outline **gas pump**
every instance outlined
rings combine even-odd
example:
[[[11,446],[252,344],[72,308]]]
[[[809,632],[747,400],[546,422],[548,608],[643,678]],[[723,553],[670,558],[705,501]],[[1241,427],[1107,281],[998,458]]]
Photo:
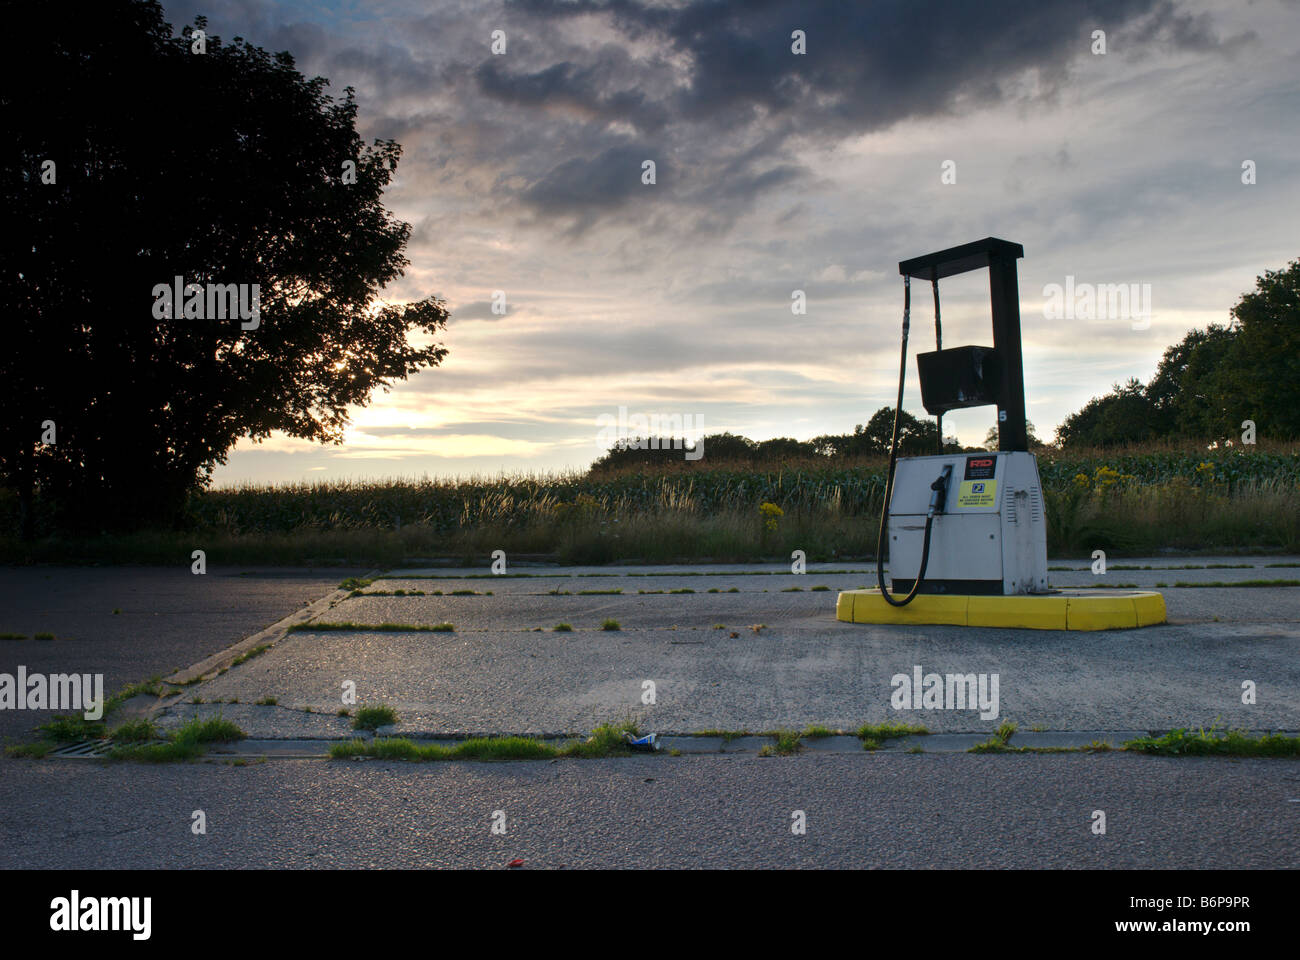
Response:
[[[1053,590],[1048,581],[1045,507],[1036,457],[1028,451],[1016,262],[1024,256],[1022,245],[991,237],[898,263],[905,291],[898,393],[876,554],[877,589],[842,591],[837,599],[837,619],[857,623],[898,622],[1091,630],[1142,626],[1166,621],[1162,595],[1145,591]],[[940,420],[940,452],[933,456],[897,458],[906,369],[913,279],[931,283],[935,313],[936,349],[916,356],[923,407]],[[989,271],[993,345],[942,348],[939,280],[982,268]],[[942,452],[942,416],[950,410],[988,405],[997,407],[998,450],[951,454]],[[883,569],[888,548],[891,583],[887,586]]]
[[[1047,593],[1046,530],[1036,459],[1028,450],[1023,381],[1016,260],[1023,257],[1023,246],[993,237],[899,263],[905,294],[899,385],[885,495],[877,543],[877,580],[882,597],[893,606],[907,605],[920,593],[1009,594]],[[991,404],[998,408],[998,452],[897,459],[899,424],[905,380],[910,317],[911,279],[931,282],[935,306],[937,350],[917,356],[924,408],[941,419],[950,410]],[[994,345],[941,348],[939,279],[986,267],[989,271]],[[905,591],[900,600],[886,587],[883,569],[884,548],[888,545],[894,591]]]

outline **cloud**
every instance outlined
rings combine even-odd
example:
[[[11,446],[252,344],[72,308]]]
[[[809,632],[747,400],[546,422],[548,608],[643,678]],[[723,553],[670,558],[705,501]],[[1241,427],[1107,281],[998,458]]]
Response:
[[[589,223],[591,212],[614,210],[624,206],[635,197],[643,197],[661,181],[672,175],[662,157],[656,159],[656,149],[646,145],[631,144],[612,147],[593,157],[572,157],[558,164],[526,189],[521,198],[540,213],[552,215],[577,215],[583,223]],[[653,160],[656,165],[656,184],[652,186],[642,182],[643,162]]]
[[[479,300],[458,305],[450,310],[450,322],[473,320],[498,321],[510,316],[516,315],[519,311],[517,307],[508,301],[504,305],[504,313],[494,313],[492,300]]]
[[[594,416],[624,405],[647,412],[704,413],[706,424],[758,437],[845,431],[894,398],[901,297],[896,261],[988,235],[1024,243],[1021,277],[1028,399],[1041,432],[1117,379],[1149,377],[1164,346],[1207,318],[1219,319],[1259,273],[1294,257],[1294,155],[1295,3],[1146,0],[799,2],[792,0],[611,0],[607,2],[420,0],[175,0],[164,5],[174,24],[201,10],[226,40],[238,33],[271,50],[290,48],[303,72],[357,88],[361,136],[397,138],[405,150],[388,206],[413,226],[407,273],[384,296],[399,301],[438,292],[453,306],[446,364],[400,384],[354,416],[367,436],[352,446],[433,470],[583,465],[591,460]],[[1047,323],[1035,308],[1044,286],[1071,274],[1085,281],[1153,284],[1153,329]],[[987,341],[988,280],[974,275],[944,285],[944,338],[949,344]],[[454,456],[436,446],[443,435],[537,443],[533,450],[468,439],[494,454]],[[1259,185],[1244,188],[1237,168],[1246,157],[1259,163]],[[987,409],[952,421],[982,439]],[[912,329],[917,350],[932,344],[923,308]],[[272,454],[317,463],[344,450],[313,448],[317,454]],[[492,56],[489,33],[507,31],[509,54]],[[490,295],[507,291],[508,316],[490,314]],[[808,315],[791,315],[792,290],[807,292]],[[940,162],[957,162],[957,184],[940,185]],[[807,32],[807,55],[790,53],[791,30]],[[1092,30],[1106,30],[1108,55],[1091,54]],[[656,161],[657,184],[641,184],[643,160]],[[919,411],[913,376],[906,403]]]

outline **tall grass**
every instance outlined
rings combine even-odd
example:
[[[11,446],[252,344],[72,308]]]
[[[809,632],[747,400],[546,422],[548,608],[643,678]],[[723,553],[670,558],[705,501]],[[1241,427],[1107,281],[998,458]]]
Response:
[[[440,480],[433,479],[243,486],[210,490],[190,498],[184,529],[108,537],[46,537],[30,545],[0,536],[0,560],[174,563],[198,547],[215,563],[343,563],[391,565],[418,558],[450,558],[481,567],[498,548],[517,558],[536,556],[567,562],[786,559],[799,548],[812,560],[871,556],[883,494],[886,462],[878,458],[850,462],[818,460],[792,462],[769,468],[676,462],[650,469]],[[1293,445],[1261,444],[1255,448],[1208,449],[1170,444],[1100,451],[1039,451],[1049,527],[1049,550],[1056,555],[1085,555],[1097,547],[1119,554],[1147,553],[1166,547],[1189,550],[1300,550],[1300,452]],[[767,501],[784,510],[773,529],[764,525],[757,508]],[[1,531],[15,530],[0,502]]]

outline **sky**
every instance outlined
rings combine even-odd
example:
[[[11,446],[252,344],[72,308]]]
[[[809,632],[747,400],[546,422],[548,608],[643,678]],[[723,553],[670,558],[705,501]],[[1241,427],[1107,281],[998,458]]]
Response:
[[[1127,378],[1149,379],[1164,349],[1191,328],[1222,322],[1259,274],[1296,260],[1300,196],[1300,0],[947,0],[862,3],[542,0],[511,2],[163,0],[175,29],[203,13],[210,33],[292,53],[302,73],[327,77],[334,94],[355,86],[362,138],[396,138],[405,151],[385,204],[413,227],[406,274],[383,293],[397,304],[435,294],[448,301],[447,359],[355,408],[343,445],[324,446],[283,436],[239,444],[213,477],[220,484],[512,474],[584,469],[604,451],[618,415],[681,416],[701,433],[733,432],[758,440],[848,432],[895,399],[903,290],[897,262],[992,235],[1024,245],[1019,271],[1027,414],[1046,440],[1065,416]],[[942,281],[944,345],[991,344],[987,271]],[[905,408],[922,415],[914,354],[934,348],[930,290],[916,286]],[[987,406],[948,414],[944,432],[978,445],[996,416]],[[1104,285],[1124,285],[1131,303],[1107,302]]]

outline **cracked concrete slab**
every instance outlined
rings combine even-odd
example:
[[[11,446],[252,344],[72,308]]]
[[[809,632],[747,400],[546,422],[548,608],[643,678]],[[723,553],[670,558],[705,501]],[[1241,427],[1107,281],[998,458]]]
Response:
[[[553,578],[376,580],[373,588],[470,589],[493,596],[332,597],[314,620],[456,625],[454,633],[354,631],[290,633],[264,653],[184,692],[208,701],[229,700],[224,714],[254,735],[290,738],[349,735],[349,719],[337,717],[344,683],[355,683],[359,704],[388,704],[399,712],[399,735],[554,734],[585,732],[601,723],[633,718],[659,733],[824,726],[852,730],[866,722],[918,722],[937,732],[987,735],[1004,719],[1052,730],[1143,730],[1212,725],[1270,729],[1300,729],[1300,588],[1190,588],[1165,590],[1171,625],[1138,630],[1079,634],[978,628],[850,625],[834,621],[835,590],[863,585],[862,574],[745,573],[739,567],[716,577],[642,567],[643,578],[615,568],[584,568]],[[999,675],[998,716],[985,718],[970,710],[894,710],[891,679],[917,665],[925,672]],[[1255,705],[1241,704],[1241,684],[1249,679],[1259,686]],[[1264,560],[1246,558],[1253,570],[1176,571],[1209,575],[1257,572]],[[689,594],[637,594],[635,590],[695,589]],[[249,706],[267,696],[278,698],[277,709]],[[620,621],[621,631],[599,630],[606,617]],[[188,708],[182,703],[168,710],[168,724]],[[570,633],[549,630],[560,621],[574,625]],[[621,589],[624,593],[581,595],[580,591]],[[790,581],[805,586],[800,592],[782,592]],[[813,593],[807,587],[823,583],[832,589]],[[643,701],[651,681],[654,702]]]

